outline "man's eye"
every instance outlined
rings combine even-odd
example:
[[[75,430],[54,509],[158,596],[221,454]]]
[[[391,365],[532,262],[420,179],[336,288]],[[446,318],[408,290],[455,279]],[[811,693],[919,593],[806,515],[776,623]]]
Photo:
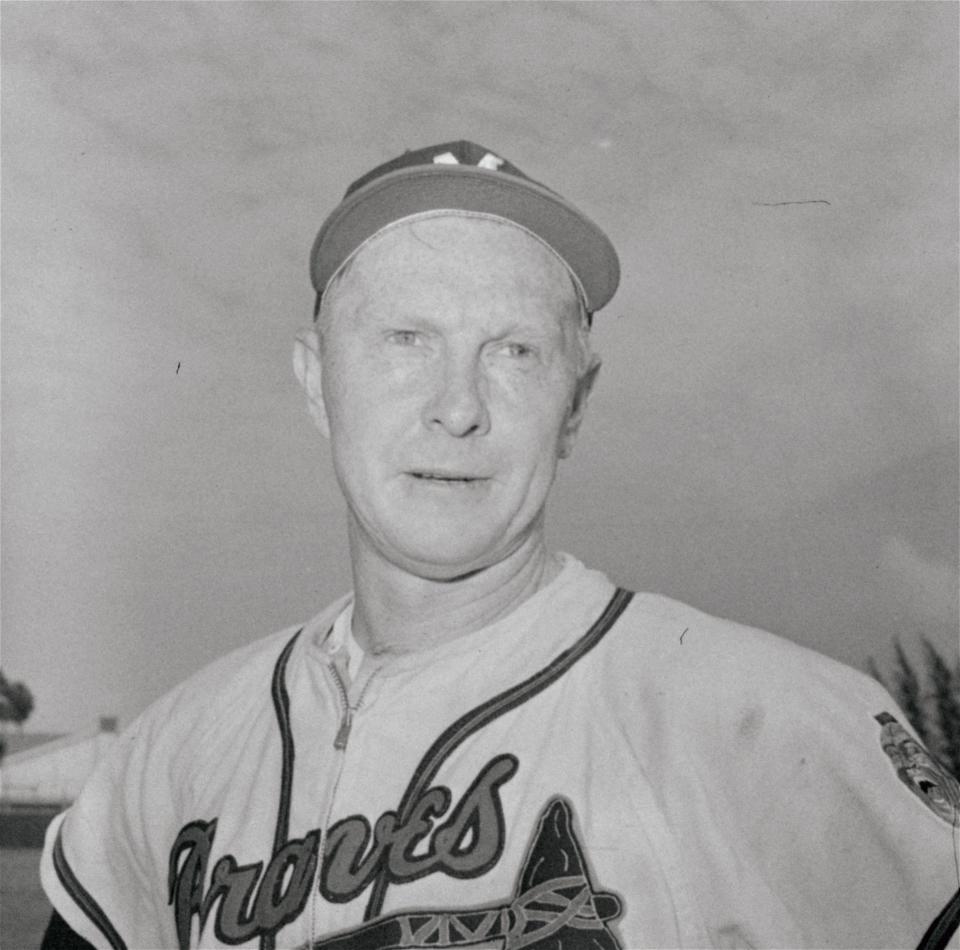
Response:
[[[394,330],[389,333],[387,338],[390,343],[396,344],[402,346],[411,346],[416,345],[419,341],[419,337],[416,331],[410,330]]]
[[[527,358],[535,355],[535,349],[531,346],[527,344],[518,342],[507,342],[503,348],[507,355],[516,358]]]

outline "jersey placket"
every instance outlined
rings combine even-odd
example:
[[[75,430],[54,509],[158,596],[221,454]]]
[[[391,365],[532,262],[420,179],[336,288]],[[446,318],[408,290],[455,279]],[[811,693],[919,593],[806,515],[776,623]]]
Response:
[[[344,651],[339,651],[324,664],[324,670],[329,682],[333,685],[340,709],[340,723],[333,743],[336,764],[326,788],[324,798],[326,806],[320,827],[321,833],[317,864],[311,890],[310,909],[310,948],[318,941],[317,920],[320,881],[328,840],[329,830],[338,791],[346,761],[347,749],[354,718],[361,708],[377,672],[375,668],[366,670],[348,687]],[[351,703],[351,692],[356,698]]]

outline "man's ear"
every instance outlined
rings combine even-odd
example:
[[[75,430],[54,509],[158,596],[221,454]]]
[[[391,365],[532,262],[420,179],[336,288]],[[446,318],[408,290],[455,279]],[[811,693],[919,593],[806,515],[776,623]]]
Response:
[[[297,335],[294,346],[293,359],[294,371],[308,399],[308,409],[317,427],[325,438],[329,438],[330,434],[329,422],[323,397],[322,382],[321,344],[319,334],[315,328],[301,330]]]
[[[569,411],[560,438],[558,452],[559,458],[566,458],[571,455],[576,438],[585,413],[590,394],[596,381],[601,365],[600,357],[594,355],[589,367],[578,379]]]

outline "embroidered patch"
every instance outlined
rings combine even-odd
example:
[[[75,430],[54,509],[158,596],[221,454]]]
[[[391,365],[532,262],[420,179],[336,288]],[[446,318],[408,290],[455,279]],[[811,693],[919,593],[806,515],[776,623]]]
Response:
[[[951,825],[960,823],[960,782],[953,776],[888,712],[882,712],[874,717],[882,727],[880,739],[882,747],[892,763],[900,780],[928,807],[939,817]]]

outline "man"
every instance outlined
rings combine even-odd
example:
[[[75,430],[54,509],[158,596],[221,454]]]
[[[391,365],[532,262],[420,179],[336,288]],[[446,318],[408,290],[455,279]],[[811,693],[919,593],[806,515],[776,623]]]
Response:
[[[616,290],[619,263],[607,237],[575,208],[488,149],[461,141],[408,153],[358,180],[321,228],[310,260],[318,301],[314,326],[296,341],[295,367],[317,427],[328,440],[346,506],[354,591],[304,626],[247,646],[198,674],[140,716],[77,801],[49,830],[41,874],[56,911],[45,946],[234,946],[335,948],[466,947],[510,948],[944,946],[960,913],[955,843],[960,787],[919,746],[890,697],[870,679],[783,640],[712,617],[662,597],[631,594],[544,543],[545,505],[559,459],[571,452],[600,363],[590,350],[589,322]]]

